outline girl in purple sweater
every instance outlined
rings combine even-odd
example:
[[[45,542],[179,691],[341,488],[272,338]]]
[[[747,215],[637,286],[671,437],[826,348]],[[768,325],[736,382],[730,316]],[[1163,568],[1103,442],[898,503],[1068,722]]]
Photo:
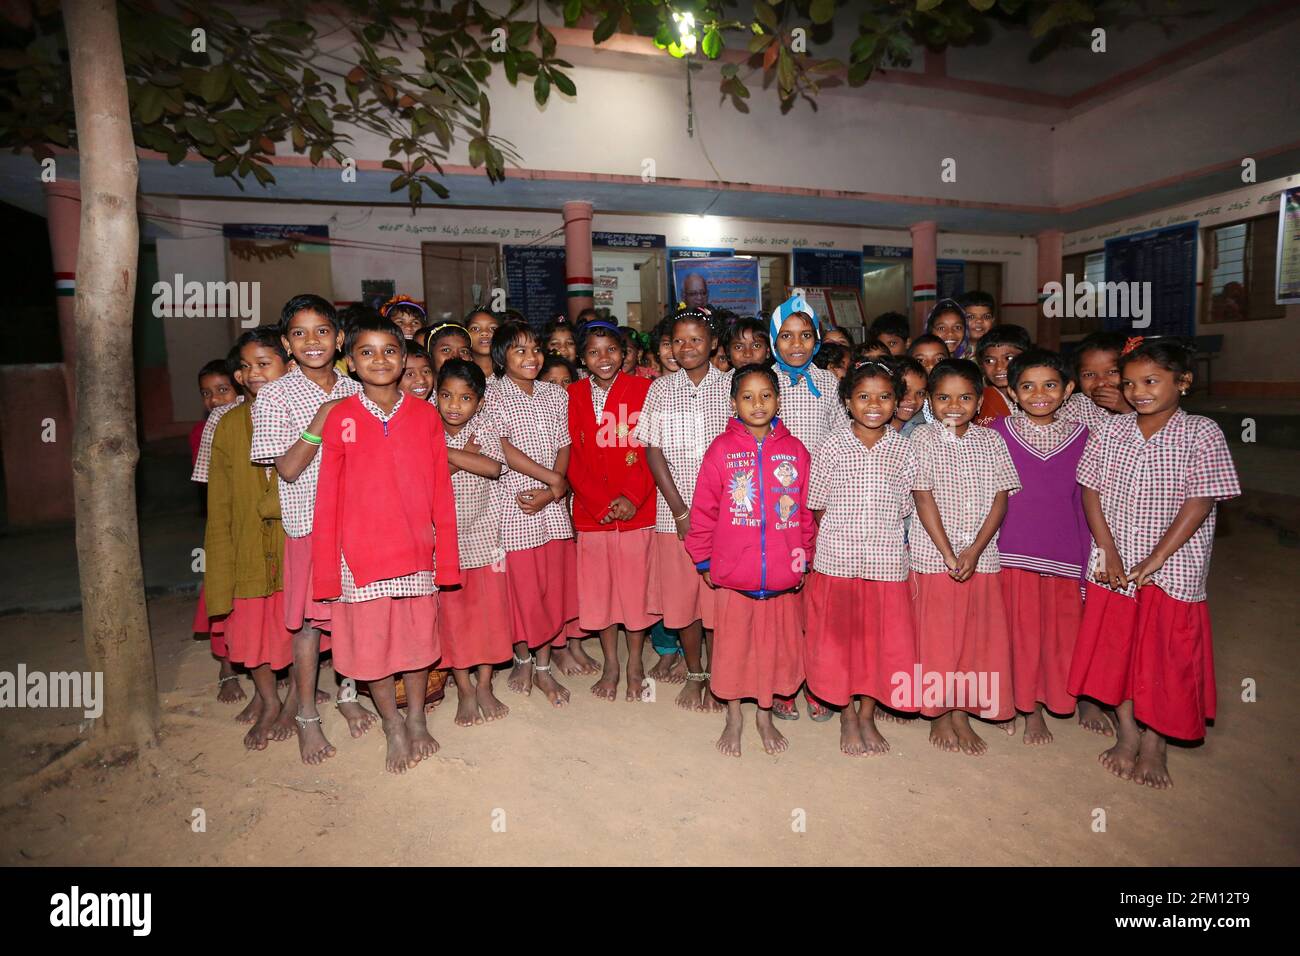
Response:
[[[1022,485],[1021,492],[1010,498],[998,540],[1002,564],[999,574],[1011,639],[1013,700],[1017,711],[1026,715],[1023,743],[1038,746],[1053,741],[1044,719],[1044,709],[1059,714],[1073,713],[1076,699],[1066,691],[1067,677],[1082,615],[1082,579],[1091,541],[1075,471],[1090,434],[1084,424],[1057,417],[1074,388],[1064,360],[1055,352],[1032,348],[1013,358],[1006,374],[1011,395],[1023,414],[998,418],[989,426],[1004,438]]]

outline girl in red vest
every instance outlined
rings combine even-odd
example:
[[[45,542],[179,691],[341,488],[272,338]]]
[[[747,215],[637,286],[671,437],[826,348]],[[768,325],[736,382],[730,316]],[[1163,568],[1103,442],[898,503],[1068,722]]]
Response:
[[[577,534],[578,618],[582,630],[598,632],[604,659],[601,677],[591,690],[598,698],[614,700],[621,673],[617,650],[617,626],[622,623],[628,640],[627,701],[640,701],[645,677],[641,657],[646,632],[658,618],[647,610],[646,589],[655,520],[655,486],[646,461],[644,446],[632,437],[651,384],[649,380],[621,373],[625,350],[616,325],[597,318],[585,324],[579,332],[578,353],[590,377],[570,384],[568,410],[571,445],[568,479],[573,492],[573,521]]]

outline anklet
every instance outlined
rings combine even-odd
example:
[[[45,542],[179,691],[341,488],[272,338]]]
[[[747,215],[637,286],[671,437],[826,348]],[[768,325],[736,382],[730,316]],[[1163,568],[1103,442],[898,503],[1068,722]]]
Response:
[[[295,714],[294,718],[295,720],[301,728],[305,729],[306,725],[310,723],[321,723],[321,718],[319,715],[315,717],[303,717]]]
[[[229,681],[236,680],[236,682],[239,678],[239,675],[232,675],[225,677],[220,677],[218,681],[218,685],[220,686]]]
[[[515,664],[520,666],[532,663],[534,662],[534,656],[530,653],[527,658],[521,659],[517,655],[513,655]]]
[[[693,673],[688,671],[686,677],[687,681],[697,681],[701,682],[709,680],[711,676],[710,672]]]
[[[544,665],[536,664],[534,668],[536,672],[547,673],[553,668],[551,664]]]

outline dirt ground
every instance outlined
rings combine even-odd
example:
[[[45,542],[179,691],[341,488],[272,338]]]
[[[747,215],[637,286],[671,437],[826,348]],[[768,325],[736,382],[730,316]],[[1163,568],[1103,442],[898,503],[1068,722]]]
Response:
[[[426,846],[428,863],[511,864],[1015,865],[1295,865],[1300,862],[1300,803],[1296,783],[1298,687],[1296,550],[1279,545],[1275,532],[1229,517],[1217,545],[1210,592],[1216,639],[1219,717],[1205,745],[1170,753],[1174,790],[1160,793],[1110,777],[1095,761],[1103,742],[1066,719],[1050,721],[1055,743],[1036,749],[989,729],[990,752],[981,759],[938,752],[928,745],[925,724],[883,726],[893,748],[887,756],[849,759],[838,752],[837,722],[783,724],[792,748],[780,757],[764,756],[750,724],[743,759],[726,759],[713,749],[723,718],[678,711],[663,684],[656,703],[600,702],[587,693],[593,679],[569,680],[574,702],[564,711],[499,690],[513,711],[505,721],[465,730],[451,725],[454,689],[432,720],[442,751],[402,778],[384,774],[380,733],[352,741],[336,712],[325,710],[325,730],[340,752],[318,769],[302,765],[294,742],[273,743],[266,753],[246,753],[234,708],[215,701],[216,666],[203,644],[187,638],[192,599],[171,596],[150,603],[166,720],[162,744],[131,761],[77,769],[16,800],[12,783],[46,763],[77,737],[79,716],[69,711],[0,710],[0,759],[10,796],[0,808],[0,863],[8,865],[318,865],[397,863],[403,848]],[[83,667],[76,613],[0,617],[0,670],[63,670]],[[1245,678],[1255,679],[1257,702],[1240,700]],[[196,808],[207,816],[203,833],[191,827]],[[1105,831],[1095,832],[1096,809],[1105,810]]]

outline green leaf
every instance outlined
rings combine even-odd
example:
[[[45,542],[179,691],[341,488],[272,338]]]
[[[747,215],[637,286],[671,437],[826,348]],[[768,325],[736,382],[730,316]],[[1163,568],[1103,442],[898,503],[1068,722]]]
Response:
[[[509,51],[505,54],[503,62],[505,74],[508,81],[511,85],[516,85],[518,76],[518,59],[516,55],[513,51]]]
[[[321,129],[328,132],[332,131],[333,123],[326,111],[323,103],[319,100],[307,100],[306,106],[307,112],[312,119]]]
[[[214,176],[221,177],[228,176],[233,172],[238,161],[237,157],[233,155],[227,155],[226,157],[213,164],[213,170]]]
[[[854,62],[869,59],[876,49],[878,37],[874,34],[861,34],[852,44],[850,50],[850,57]]]
[[[795,69],[793,59],[784,45],[780,50],[778,56],[778,79],[780,88],[784,91],[792,91],[794,86]]]
[[[490,117],[490,105],[487,94],[481,91],[479,99],[480,127],[485,134],[489,131]]]
[[[205,73],[200,84],[199,93],[208,104],[216,104],[225,98],[229,78],[226,65],[214,67]]]
[[[564,4],[563,11],[565,25],[570,27],[574,26],[583,13],[583,5],[582,0],[567,0]]]
[[[558,70],[550,70],[550,78],[558,90],[563,94],[571,97],[576,95],[576,87],[571,78]]]
[[[383,161],[381,165],[384,168],[392,169],[399,172],[404,171],[404,167],[401,162],[390,158]]]
[[[755,0],[754,7],[754,12],[756,20],[771,33],[775,34],[778,30],[778,19],[775,10],[764,0]]]
[[[527,46],[531,41],[535,25],[533,21],[513,22],[508,29],[508,42],[510,46],[521,47]]]
[[[706,32],[701,43],[701,49],[705,56],[711,59],[715,59],[719,56],[723,46],[723,40],[720,32],[715,26]]]
[[[184,130],[197,142],[201,144],[215,144],[215,136],[210,128],[203,120],[196,116],[187,116],[180,122]]]
[[[919,12],[927,12],[940,6],[943,0],[916,0],[916,7]]]
[[[610,38],[616,31],[620,17],[621,11],[617,9],[607,14],[597,25],[593,32],[593,42],[597,44],[601,43]]]
[[[476,137],[471,139],[468,145],[468,157],[472,167],[477,168],[483,164],[485,160],[486,150],[486,141],[481,137]]]
[[[835,7],[835,0],[812,0],[809,10],[809,14],[811,19],[814,24],[821,25],[829,22],[833,18]]]
[[[759,52],[767,48],[771,43],[775,42],[775,36],[770,34],[760,34],[752,37],[749,42],[748,49],[751,54]]]
[[[847,77],[850,85],[855,87],[863,85],[868,79],[873,69],[872,61],[866,60],[853,63],[849,68]]]
[[[550,82],[549,78],[545,72],[541,72],[537,76],[534,83],[534,93],[536,101],[539,105],[544,105],[549,97],[550,87]]]
[[[261,164],[252,164],[252,171],[253,174],[260,184],[264,186],[275,181],[274,176],[267,167]]]

